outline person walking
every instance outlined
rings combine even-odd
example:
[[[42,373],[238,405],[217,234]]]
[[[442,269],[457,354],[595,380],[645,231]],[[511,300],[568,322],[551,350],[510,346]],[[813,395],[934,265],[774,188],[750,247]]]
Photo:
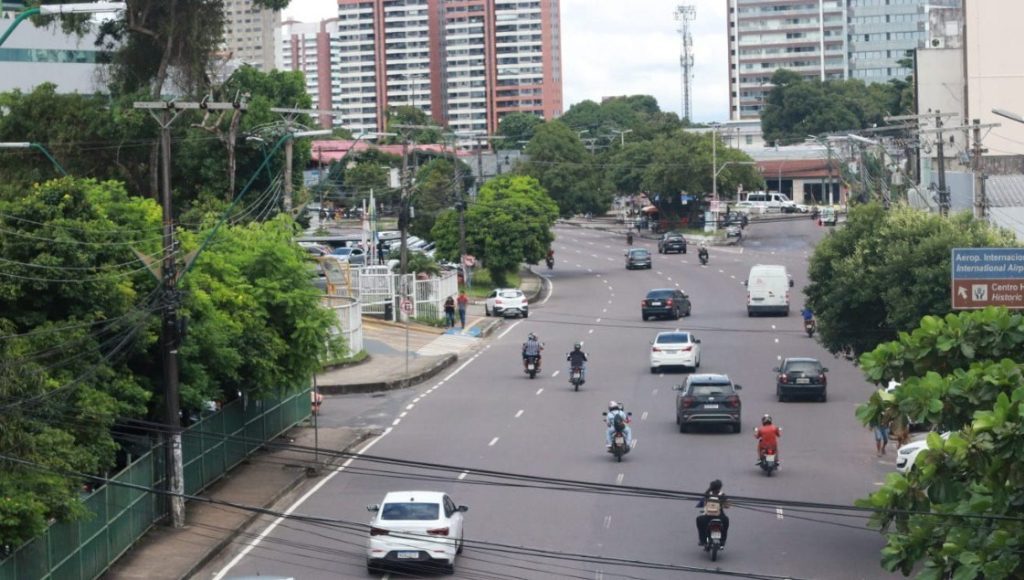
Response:
[[[876,452],[877,456],[883,456],[886,452],[886,448],[889,438],[889,433],[888,422],[883,418],[880,417],[873,420],[871,425],[874,435],[876,446]]]
[[[454,328],[455,320],[455,300],[453,296],[448,296],[444,303],[445,325],[446,328]]]
[[[469,300],[465,293],[465,290],[461,290],[457,299],[458,313],[462,329],[465,329],[466,323],[466,312]]]

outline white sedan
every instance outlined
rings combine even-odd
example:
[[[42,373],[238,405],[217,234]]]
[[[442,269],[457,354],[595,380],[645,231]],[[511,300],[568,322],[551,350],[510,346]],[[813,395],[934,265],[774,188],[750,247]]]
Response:
[[[696,370],[701,364],[701,341],[691,333],[678,330],[659,333],[651,343],[650,362],[651,373],[658,373],[663,367],[672,366],[679,366]]]
[[[372,573],[385,566],[397,566],[403,569],[412,564],[440,565],[445,573],[454,573],[456,555],[463,551],[464,513],[469,509],[465,506],[457,506],[447,494],[441,492],[421,491],[388,492],[381,505],[371,505],[366,508],[376,515],[371,519],[367,552],[367,570]]]
[[[906,474],[910,471],[914,464],[917,456],[928,447],[927,438],[927,434],[918,437],[914,440],[900,447],[897,452],[896,468],[899,473]],[[952,432],[944,432],[939,436],[944,440],[948,439]]]

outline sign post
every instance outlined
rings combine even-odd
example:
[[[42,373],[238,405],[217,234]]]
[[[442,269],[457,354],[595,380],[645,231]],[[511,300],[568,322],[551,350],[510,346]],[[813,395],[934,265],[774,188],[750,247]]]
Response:
[[[951,290],[952,308],[956,310],[973,309],[981,309],[990,306],[1001,306],[1013,309],[1024,309],[1024,248],[954,248],[952,252],[951,269]]]

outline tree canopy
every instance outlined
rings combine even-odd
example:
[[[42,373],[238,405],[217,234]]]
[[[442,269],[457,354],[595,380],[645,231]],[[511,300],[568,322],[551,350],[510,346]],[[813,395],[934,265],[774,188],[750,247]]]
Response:
[[[498,142],[500,148],[521,150],[529,140],[533,138],[536,127],[544,123],[543,119],[532,113],[512,112],[500,120],[498,134],[505,138]]]
[[[534,136],[524,150],[530,159],[518,167],[516,172],[535,178],[557,204],[562,216],[588,212],[601,213],[609,206],[612,196],[603,179],[603,172],[597,167],[595,157],[586,150],[575,132],[568,125],[556,120],[536,127]]]

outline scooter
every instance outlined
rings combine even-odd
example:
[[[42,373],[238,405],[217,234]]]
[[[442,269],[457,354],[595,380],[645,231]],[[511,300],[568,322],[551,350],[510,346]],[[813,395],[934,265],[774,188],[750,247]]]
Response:
[[[612,435],[612,444],[607,452],[612,453],[615,460],[621,462],[622,458],[625,454],[629,453],[630,449],[626,442],[625,429],[625,422],[617,422],[614,426],[615,431]],[[627,412],[627,418],[631,418],[632,412]],[[601,414],[607,418],[607,412]]]
[[[583,384],[583,373],[581,367],[573,367],[570,372],[570,383],[574,386],[574,390],[578,391],[580,386]]]
[[[536,355],[530,355],[526,357],[526,365],[524,371],[529,375],[530,379],[534,379],[540,368],[540,357]]]
[[[777,449],[765,449],[764,453],[761,456],[759,463],[760,468],[762,469],[766,476],[770,477],[774,471],[780,467],[777,458]]]
[[[816,321],[813,319],[808,319],[804,321],[804,329],[808,337],[813,337],[813,335],[816,330]]]
[[[546,263],[547,267],[549,270],[553,269],[554,264],[554,260],[553,257],[547,257],[546,259]]]
[[[722,535],[724,524],[721,519],[715,518],[709,521],[707,525],[707,537],[705,540],[704,551],[710,553],[712,561],[717,561],[718,552],[722,549]]]
[[[707,265],[709,257],[707,253],[703,252],[698,254],[701,265]]]

